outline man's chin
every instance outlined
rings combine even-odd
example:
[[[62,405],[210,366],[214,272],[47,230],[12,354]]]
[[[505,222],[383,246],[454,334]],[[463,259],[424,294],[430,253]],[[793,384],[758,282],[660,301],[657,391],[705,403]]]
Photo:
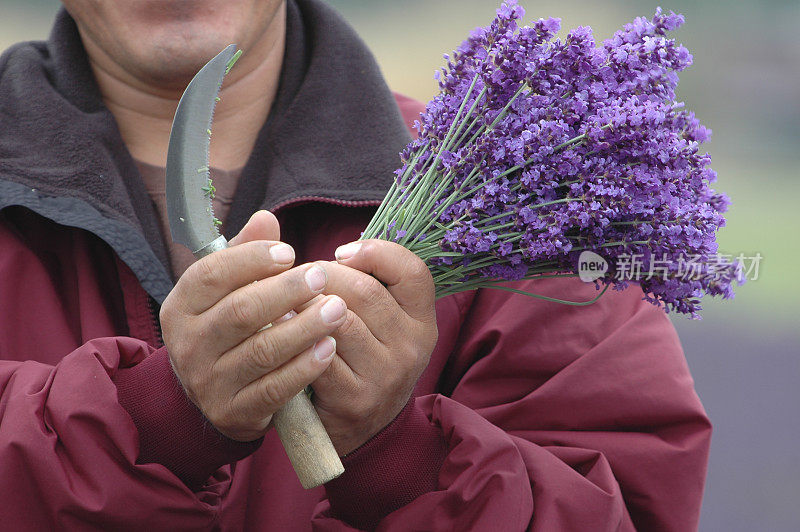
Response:
[[[160,44],[153,47],[139,58],[137,68],[140,72],[140,76],[161,87],[178,88],[183,89],[191,79],[206,63],[223,49],[230,44],[236,44],[233,39],[222,37],[215,39],[197,39],[193,42],[188,42],[178,39],[174,39],[166,42],[162,40]]]

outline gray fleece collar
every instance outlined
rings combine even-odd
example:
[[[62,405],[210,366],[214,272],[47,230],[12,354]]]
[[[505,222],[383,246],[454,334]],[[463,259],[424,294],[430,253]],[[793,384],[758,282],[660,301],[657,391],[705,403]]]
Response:
[[[155,211],[134,164],[121,139],[115,120],[102,102],[75,25],[64,9],[58,13],[49,41],[17,44],[0,56],[0,200],[0,209],[14,205],[24,206],[57,223],[86,229],[106,241],[134,272],[148,292],[159,304],[172,288],[165,247]],[[229,237],[237,232],[255,210],[290,203],[292,199],[311,196],[346,201],[381,200],[391,181],[393,171],[399,164],[398,153],[411,138],[375,61],[363,42],[339,15],[319,0],[289,0],[287,4],[287,42],[277,99],[243,171],[226,226]]]

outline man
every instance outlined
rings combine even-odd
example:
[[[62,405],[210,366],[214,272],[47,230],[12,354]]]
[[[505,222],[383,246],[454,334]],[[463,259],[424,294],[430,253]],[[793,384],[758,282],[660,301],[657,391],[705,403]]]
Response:
[[[341,19],[318,0],[165,1],[133,2],[66,0],[48,43],[19,44],[0,59],[0,391],[0,516],[12,529],[297,530],[317,529],[472,530],[686,530],[697,526],[710,432],[674,332],[662,311],[643,302],[635,290],[609,294],[588,308],[573,308],[485,289],[433,301],[432,279],[421,261],[399,245],[373,241],[352,245],[382,196],[419,105],[389,93],[369,52]],[[216,211],[233,246],[193,264],[186,251],[170,245],[161,190],[170,123],[180,94],[194,72],[231,41],[246,51],[227,79],[215,117],[211,157],[219,198]],[[270,425],[271,415],[307,384],[313,384],[315,404],[347,469],[343,476],[318,489],[302,491]],[[589,298],[593,286],[561,280],[536,282],[526,289],[563,298]]]

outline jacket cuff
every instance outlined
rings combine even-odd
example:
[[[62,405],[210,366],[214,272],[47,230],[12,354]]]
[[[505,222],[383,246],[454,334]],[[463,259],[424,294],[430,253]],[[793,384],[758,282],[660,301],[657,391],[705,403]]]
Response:
[[[131,368],[120,369],[113,378],[117,388],[119,402],[128,412],[138,430],[140,447],[137,464],[157,463],[165,466],[189,487],[196,490],[201,487],[214,471],[225,465],[239,460],[253,453],[260,445],[263,438],[250,442],[239,442],[226,437],[215,429],[186,395],[171,366],[166,348],[162,347]]]
[[[423,494],[437,489],[439,471],[446,455],[446,445],[440,429],[430,421],[412,397],[405,407],[391,423],[363,445],[342,459],[345,469],[343,474],[325,485],[333,516],[360,529],[373,529],[383,517],[404,506]]]

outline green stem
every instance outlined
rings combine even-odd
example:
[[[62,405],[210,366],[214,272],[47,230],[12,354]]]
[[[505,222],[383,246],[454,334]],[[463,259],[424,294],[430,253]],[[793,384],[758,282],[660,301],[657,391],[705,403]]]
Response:
[[[502,281],[490,282],[482,285],[465,288],[460,285],[453,285],[451,290],[437,290],[436,295],[437,299],[460,292],[479,288],[496,289],[524,295],[538,299],[563,304],[574,306],[585,306],[593,304],[601,298],[606,292],[610,285],[605,285],[598,295],[590,300],[577,302],[550,297],[521,290],[502,285],[508,281]],[[576,274],[557,274],[555,275],[535,277],[534,279],[539,279],[549,277],[576,277]]]

